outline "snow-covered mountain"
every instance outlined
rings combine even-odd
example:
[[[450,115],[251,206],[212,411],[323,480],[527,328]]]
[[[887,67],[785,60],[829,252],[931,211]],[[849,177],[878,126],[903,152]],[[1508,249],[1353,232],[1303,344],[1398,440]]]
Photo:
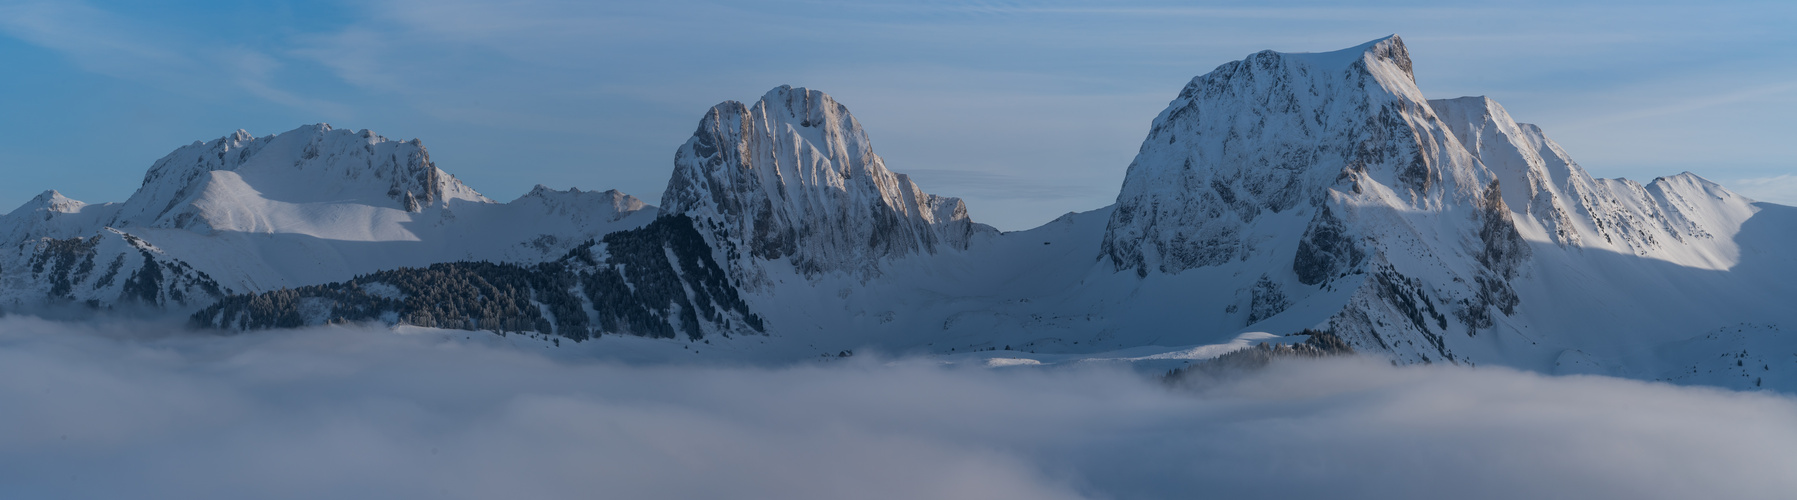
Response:
[[[1395,35],[1347,50],[1316,54],[1259,53],[1194,79],[1156,120],[1128,174],[1099,246],[1112,269],[1141,276],[1203,274],[1208,287],[1234,287],[1247,297],[1245,327],[1287,332],[1299,326],[1326,328],[1364,351],[1383,352],[1401,361],[1499,363],[1546,369],[1545,358],[1604,356],[1612,373],[1654,368],[1633,365],[1626,350],[1696,335],[1733,321],[1788,322],[1786,308],[1766,302],[1797,298],[1789,265],[1775,271],[1785,282],[1738,275],[1738,285],[1704,292],[1682,281],[1722,271],[1732,274],[1742,263],[1739,233],[1750,218],[1761,217],[1773,232],[1790,237],[1793,225],[1780,207],[1757,204],[1689,173],[1641,184],[1592,178],[1535,126],[1516,123],[1499,104],[1482,97],[1429,101],[1415,85],[1406,49]],[[1703,310],[1677,313],[1642,305],[1670,303]]]
[[[648,223],[657,211],[640,200],[617,192],[556,191],[541,186],[511,203],[495,203],[435,166],[420,141],[392,141],[368,131],[337,130],[321,123],[261,138],[242,131],[208,142],[198,142],[175,150],[151,166],[140,189],[124,202],[90,205],[48,192],[0,219],[0,305],[25,308],[68,302],[107,307],[131,303],[178,310],[199,309],[230,293],[251,293],[338,281],[379,270],[459,260],[530,262],[559,258],[573,247],[598,236]]]
[[[361,218],[366,214],[319,214],[282,205],[330,200],[338,211],[350,207],[389,208],[414,213],[429,207],[447,207],[456,202],[488,203],[492,202],[435,166],[420,141],[392,141],[368,131],[337,130],[325,124],[316,124],[260,139],[243,130],[210,142],[197,142],[175,150],[154,164],[146,174],[141,188],[124,203],[115,226],[193,229],[199,232],[226,231],[251,232],[288,232],[367,239],[391,238],[378,227],[364,234],[332,234],[352,225],[319,223],[352,217]]]
[[[766,300],[790,288],[820,280],[878,281],[892,260],[953,255],[965,251],[976,237],[996,235],[991,227],[971,222],[960,199],[926,194],[906,176],[889,171],[848,109],[820,91],[778,86],[752,106],[729,100],[707,111],[693,137],[677,150],[661,216],[649,226],[607,234],[557,260],[534,266],[492,266],[470,263],[375,275],[349,282],[263,294],[264,300],[230,300],[195,315],[202,324],[224,328],[248,328],[376,319],[419,325],[534,331],[580,340],[609,333],[702,339],[708,336],[755,335],[766,332],[761,319],[745,302],[756,295]],[[444,309],[432,284],[453,278],[456,282],[519,282],[527,292],[516,302],[542,306],[490,308],[478,303]],[[509,292],[479,291],[482,296],[505,295]],[[783,309],[783,304],[765,303],[763,309]]]
[[[1458,143],[1415,86],[1407,50],[1395,36],[1343,51],[1317,54],[1262,52],[1194,79],[1156,120],[1130,169],[1100,247],[1114,269],[1142,276],[1221,266],[1250,269],[1253,276],[1227,280],[1250,291],[1250,324],[1282,313],[1287,304],[1346,289],[1349,296],[1320,298],[1325,302],[1345,302],[1329,326],[1362,349],[1378,347],[1408,361],[1453,360],[1457,356],[1441,339],[1448,334],[1476,335],[1478,329],[1491,327],[1491,312],[1513,310],[1516,298],[1508,283],[1529,253],[1509,218],[1493,174]]]
[[[10,296],[84,298],[88,286],[115,297],[145,296],[141,269],[157,269],[161,296],[235,294],[195,315],[196,322],[227,329],[369,320],[449,328],[530,331],[608,356],[689,356],[778,361],[841,356],[868,349],[998,365],[1117,361],[1163,370],[1261,342],[1296,342],[1306,328],[1329,332],[1353,349],[1407,363],[1499,364],[1554,373],[1596,373],[1728,386],[1796,388],[1797,261],[1784,254],[1797,240],[1797,209],[1749,200],[1688,172],[1641,183],[1591,177],[1538,127],[1517,122],[1499,104],[1482,96],[1430,101],[1417,86],[1404,42],[1393,36],[1333,53],[1257,53],[1194,78],[1154,120],[1113,206],[1064,216],[1039,228],[1002,234],[971,220],[960,200],[927,194],[906,176],[889,171],[848,109],[820,91],[781,86],[751,105],[728,100],[706,112],[693,136],[677,149],[661,215],[622,194],[539,190],[508,204],[491,203],[432,166],[420,147],[316,126],[257,140],[244,134],[185,148],[155,166],[143,192],[122,204],[86,205],[48,193],[0,221],[0,234],[19,250],[3,264]],[[110,268],[108,255],[138,255]]]
[[[1159,366],[1180,364],[1256,338],[1314,328],[1332,331],[1358,349],[1406,362],[1494,363],[1550,372],[1597,372],[1652,379],[1688,379],[1691,360],[1664,355],[1670,345],[1698,345],[1717,353],[1772,349],[1760,375],[1707,382],[1797,386],[1797,343],[1779,326],[1797,321],[1797,265],[1776,255],[1797,238],[1792,208],[1754,202],[1689,173],[1647,183],[1592,178],[1537,127],[1515,122],[1502,107],[1483,97],[1428,101],[1417,87],[1403,41],[1390,37],[1341,51],[1313,54],[1262,52],[1195,78],[1153,123],[1114,206],[1067,216],[1030,231],[974,236],[964,250],[877,258],[884,275],[871,281],[840,273],[774,273],[776,287],[745,296],[780,343],[711,347],[722,356],[801,358],[865,348],[982,357],[1001,363],[1112,359]]]
[[[13,211],[0,218],[0,245],[13,246],[30,239],[41,238],[63,239],[91,234],[95,227],[101,226],[115,218],[119,209],[119,203],[109,203],[92,205],[65,197],[59,191],[51,190],[42,193]]]

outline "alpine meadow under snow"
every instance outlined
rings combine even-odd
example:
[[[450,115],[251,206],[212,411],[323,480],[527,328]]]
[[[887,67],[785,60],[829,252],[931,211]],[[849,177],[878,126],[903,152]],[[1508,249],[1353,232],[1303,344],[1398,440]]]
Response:
[[[659,209],[621,192],[539,189],[505,204],[487,198],[435,166],[423,144],[318,124],[259,138],[244,131],[179,148],[154,164],[128,201],[90,205],[49,191],[0,219],[0,311],[0,378],[7,400],[3,480],[22,493],[119,496],[141,485],[197,497],[316,496],[572,496],[603,490],[620,497],[1183,498],[1198,493],[1230,497],[1772,497],[1797,487],[1782,472],[1797,465],[1797,379],[1797,258],[1797,208],[1754,201],[1688,172],[1646,182],[1593,178],[1556,142],[1488,97],[1428,99],[1416,85],[1408,48],[1396,35],[1332,53],[1257,53],[1193,78],[1154,120],[1113,204],[1012,233],[981,224],[959,199],[935,195],[887,165],[847,107],[819,90],[779,86],[751,104],[729,100],[710,109],[678,149]],[[81,479],[79,463],[141,475]],[[102,319],[70,324],[30,318],[96,314]]]

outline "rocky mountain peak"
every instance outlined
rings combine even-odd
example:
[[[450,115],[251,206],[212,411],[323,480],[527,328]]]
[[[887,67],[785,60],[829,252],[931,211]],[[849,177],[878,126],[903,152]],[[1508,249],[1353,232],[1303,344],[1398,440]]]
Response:
[[[1412,63],[1406,47],[1400,37],[1396,34],[1366,42],[1354,47],[1334,51],[1311,53],[1283,53],[1269,50],[1258,53],[1249,59],[1267,59],[1276,58],[1302,61],[1311,66],[1327,70],[1345,70],[1357,65],[1363,71],[1381,71],[1386,64],[1414,82]]]
[[[108,219],[117,208],[117,204],[107,203],[92,205],[69,198],[54,190],[47,190],[10,212],[0,217],[0,247],[14,245],[27,241],[42,238],[66,238],[76,236],[88,230],[94,223]]]
[[[675,170],[662,197],[664,214],[687,214],[699,222],[718,226],[717,236],[740,245],[739,277],[752,278],[752,261],[786,260],[806,275],[835,271],[875,274],[882,258],[966,246],[973,234],[985,227],[972,224],[960,199],[926,194],[907,176],[890,171],[873,151],[867,135],[848,109],[821,91],[784,85],[773,89],[752,105],[730,100],[710,108],[689,140],[675,154]]]
[[[1103,254],[1120,270],[1176,272],[1248,257],[1258,219],[1268,214],[1310,213],[1337,192],[1350,196],[1390,197],[1367,202],[1439,210],[1444,204],[1477,201],[1488,184],[1471,157],[1452,143],[1415,85],[1408,54],[1400,39],[1393,35],[1339,51],[1315,53],[1260,52],[1194,78],[1157,118],[1128,172],[1103,243]]]
[[[73,213],[78,212],[85,207],[86,203],[66,197],[57,190],[48,190],[41,193],[15,211],[15,213],[22,211],[44,211],[62,213]]]
[[[1411,60],[1407,48],[1400,37],[1394,34],[1382,39],[1371,42],[1367,45],[1366,55],[1394,66],[1410,77],[1413,84],[1415,79]]]
[[[615,189],[612,189],[597,193],[599,196],[610,199],[615,209],[621,212],[642,210],[646,208],[652,208],[646,202],[634,196],[622,192]]]
[[[566,190],[557,190],[544,185],[538,184],[529,192],[513,201],[512,205],[522,202],[539,205],[552,212],[570,215],[603,216],[609,220],[616,221],[642,210],[655,208],[636,197],[617,190],[595,191],[585,191],[572,187]]]

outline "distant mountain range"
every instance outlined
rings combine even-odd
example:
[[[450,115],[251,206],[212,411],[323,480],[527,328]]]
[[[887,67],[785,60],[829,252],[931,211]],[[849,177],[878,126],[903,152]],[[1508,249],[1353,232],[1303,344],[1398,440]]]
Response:
[[[507,332],[586,342],[620,335],[702,343],[718,359],[795,360],[872,349],[1014,364],[1114,361],[1171,367],[1260,341],[1296,343],[1305,328],[1330,332],[1353,348],[1405,363],[1497,364],[1552,373],[1594,373],[1741,388],[1797,388],[1797,257],[1797,208],[1752,201],[1688,172],[1647,182],[1592,178],[1538,127],[1516,122],[1500,104],[1481,96],[1429,101],[1416,86],[1406,46],[1396,35],[1332,53],[1256,53],[1194,78],[1154,121],[1113,205],[1013,233],[974,222],[959,199],[931,195],[885,165],[848,109],[820,91],[781,86],[751,104],[729,101],[711,108],[678,150],[660,211],[624,193],[539,189],[508,203],[495,203],[434,166],[421,143],[314,125],[259,139],[243,132],[178,149],[152,166],[141,188],[126,202],[89,205],[49,191],[0,219],[0,304],[11,310],[57,307],[175,311],[213,329],[258,329],[359,321]]]

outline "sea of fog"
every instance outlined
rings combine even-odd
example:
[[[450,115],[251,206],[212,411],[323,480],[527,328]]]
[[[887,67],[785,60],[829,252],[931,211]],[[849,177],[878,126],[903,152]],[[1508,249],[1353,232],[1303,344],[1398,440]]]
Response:
[[[0,498],[740,498],[817,499],[1020,498],[1789,498],[1797,480],[1797,399],[1777,393],[1748,393],[1589,376],[1551,377],[1499,368],[1439,366],[1395,367],[1377,358],[1289,362],[1219,385],[1179,389],[1119,368],[965,368],[918,359],[850,359],[773,367],[622,363],[572,358],[462,332],[397,333],[386,329],[335,327],[220,337],[152,322],[58,322],[16,315],[0,318]]]

